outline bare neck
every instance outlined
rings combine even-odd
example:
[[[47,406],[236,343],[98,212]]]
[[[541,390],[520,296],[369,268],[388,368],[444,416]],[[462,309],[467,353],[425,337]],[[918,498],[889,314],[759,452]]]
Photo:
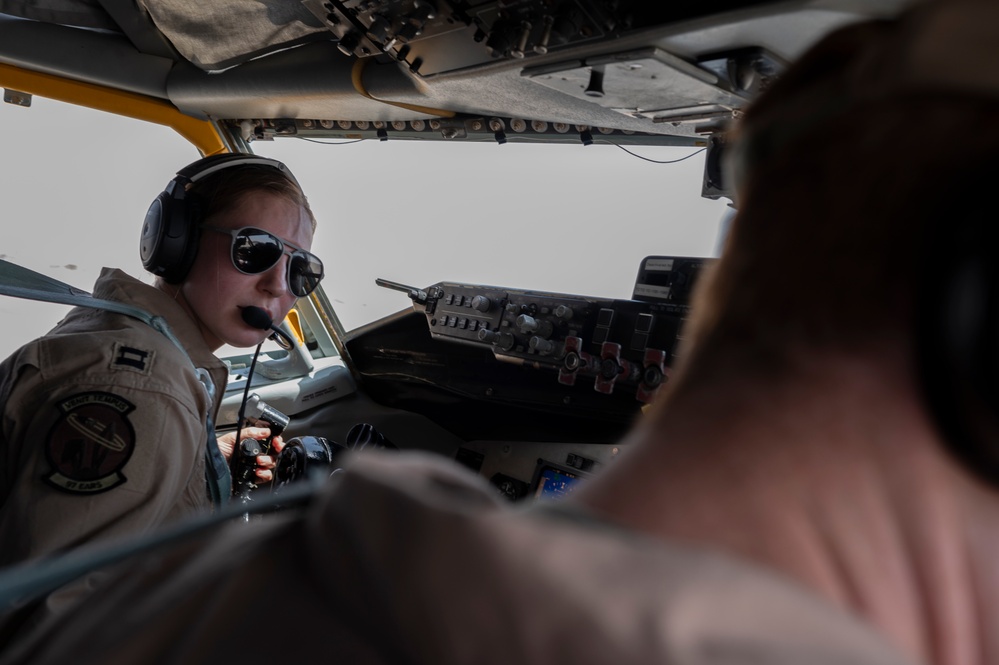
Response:
[[[683,540],[720,549],[781,571],[828,599],[868,620],[901,650],[920,661],[940,665],[972,665],[999,662],[999,637],[980,624],[999,609],[999,576],[991,572],[999,541],[983,524],[999,524],[999,499],[954,468],[939,447],[906,375],[874,371],[867,365],[840,360],[808,367],[807,380],[767,386],[734,380],[717,389],[676,394],[635,431],[621,460],[572,497],[590,509],[633,528],[672,540]]]
[[[191,318],[194,322],[207,346],[213,353],[219,349],[224,344],[221,340],[208,330],[200,318],[193,309],[185,296],[181,285],[168,284],[163,278],[157,277],[154,282],[154,287],[164,292],[176,302]]]

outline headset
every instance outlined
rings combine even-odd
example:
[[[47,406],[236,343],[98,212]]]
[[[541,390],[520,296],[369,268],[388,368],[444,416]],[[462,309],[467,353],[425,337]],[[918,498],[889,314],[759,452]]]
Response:
[[[993,164],[961,167],[951,182],[943,183],[941,191],[960,192],[957,196],[942,196],[933,207],[932,232],[928,234],[925,267],[919,277],[916,332],[917,367],[926,403],[948,450],[970,470],[994,487],[999,487],[999,225],[991,200],[968,193],[968,177],[999,177],[999,170]]]
[[[197,254],[200,235],[199,226],[203,222],[204,204],[200,197],[188,191],[190,187],[205,178],[225,169],[252,165],[270,167],[278,170],[301,190],[299,183],[283,163],[269,158],[250,154],[232,153],[205,157],[183,168],[150,205],[145,217],[140,238],[140,256],[145,269],[172,284],[180,283],[188,275]]]

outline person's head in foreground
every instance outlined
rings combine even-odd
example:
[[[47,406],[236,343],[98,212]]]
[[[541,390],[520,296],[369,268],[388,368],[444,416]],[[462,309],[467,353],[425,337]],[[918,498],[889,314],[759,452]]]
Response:
[[[999,221],[986,200],[999,153],[999,4],[986,0],[962,0],[918,5],[897,21],[872,22],[842,29],[814,48],[749,109],[734,138],[732,173],[738,180],[738,214],[720,262],[700,286],[686,353],[667,400],[631,434],[633,453],[578,498],[598,512],[643,530],[720,548],[777,569],[868,621],[909,657],[932,663],[999,663],[999,568],[999,474],[996,301]]]

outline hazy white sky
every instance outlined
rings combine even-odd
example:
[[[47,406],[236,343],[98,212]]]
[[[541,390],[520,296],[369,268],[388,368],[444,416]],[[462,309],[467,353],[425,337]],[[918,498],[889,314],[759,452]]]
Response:
[[[252,144],[257,153],[284,160],[302,184],[320,222],[313,248],[328,266],[325,288],[348,330],[410,305],[404,294],[373,286],[376,276],[421,287],[440,281],[456,281],[628,299],[641,259],[649,255],[707,256],[714,252],[726,203],[700,198],[702,155],[671,165],[648,163],[611,146],[492,144],[390,141],[331,146],[286,139]],[[178,169],[199,157],[194,147],[166,128],[36,98],[29,109],[0,103],[0,257],[89,290],[101,267],[110,264],[142,277],[137,248],[139,230],[147,207]],[[51,327],[68,308],[0,296],[0,315],[6,323],[0,336],[0,357]],[[658,161],[689,155],[691,148],[632,148],[636,152]]]

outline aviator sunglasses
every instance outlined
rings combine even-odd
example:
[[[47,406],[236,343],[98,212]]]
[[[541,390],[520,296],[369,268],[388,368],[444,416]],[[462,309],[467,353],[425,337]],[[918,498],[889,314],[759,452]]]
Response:
[[[313,254],[295,246],[268,232],[254,227],[244,227],[237,229],[225,229],[208,225],[202,225],[203,229],[229,235],[232,239],[230,256],[233,265],[239,272],[249,275],[256,275],[265,272],[275,266],[284,254],[289,255],[287,278],[290,291],[298,297],[305,297],[315,289],[324,276],[324,269],[321,260]]]

